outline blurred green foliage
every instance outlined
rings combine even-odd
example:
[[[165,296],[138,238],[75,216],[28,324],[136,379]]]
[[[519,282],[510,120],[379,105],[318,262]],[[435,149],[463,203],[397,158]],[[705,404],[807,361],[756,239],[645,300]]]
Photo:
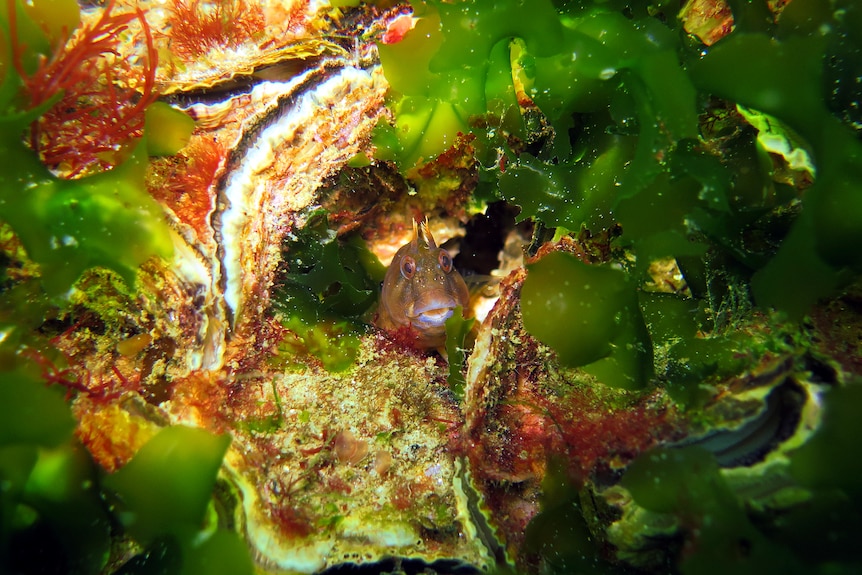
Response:
[[[657,449],[642,455],[626,469],[621,483],[631,494],[637,506],[655,513],[673,516],[683,531],[676,564],[681,573],[855,573],[862,566],[854,543],[862,533],[862,477],[858,458],[848,455],[858,430],[857,415],[862,406],[862,381],[857,380],[826,392],[822,424],[811,439],[789,454],[789,460],[779,466],[789,468],[791,474],[779,484],[798,501],[780,512],[756,512],[757,504],[735,491],[722,473],[713,454],[698,447]],[[654,516],[652,520],[656,525],[667,524]]]
[[[70,304],[66,297],[83,272],[98,266],[110,269],[132,287],[139,266],[151,256],[170,257],[173,245],[160,208],[147,192],[145,184],[148,145],[144,138],[135,144],[131,155],[115,169],[74,180],[56,178],[25,143],[24,132],[62,95],[58,93],[39,108],[27,108],[23,82],[12,56],[19,52],[25,73],[32,73],[39,63],[54,56],[80,21],[77,2],[3,2],[0,11],[0,156],[4,157],[0,178],[0,232],[6,251],[0,266],[0,501],[0,572],[23,574],[95,574],[116,571],[129,574],[252,573],[247,548],[235,533],[219,530],[207,517],[215,479],[229,439],[189,428],[166,428],[118,473],[107,477],[73,435],[75,423],[67,397],[82,376],[79,371],[67,369],[65,360],[51,345],[44,326],[67,316]],[[147,119],[153,153],[175,153],[191,131],[191,119],[159,104]],[[14,10],[19,46],[13,46],[9,10]],[[35,264],[34,271],[22,274],[20,268]],[[142,551],[126,563],[127,554],[137,549]]]
[[[722,477],[713,454],[697,447],[674,449],[659,449],[642,456],[628,468],[621,482],[631,493],[636,504],[652,512],[677,515],[685,531],[684,551],[679,559],[679,571],[684,574],[759,573],[805,573],[810,572],[797,562],[788,549],[774,542],[752,524],[741,502]]]
[[[396,160],[403,171],[444,151],[460,132],[474,134],[478,157],[484,165],[483,179],[496,180],[498,196],[521,207],[521,218],[532,218],[549,227],[600,230],[619,222],[624,232],[617,244],[635,258],[625,271],[640,285],[651,261],[675,257],[696,296],[719,306],[726,294],[711,280],[731,269],[742,289],[732,288],[764,309],[774,307],[799,320],[818,299],[831,295],[862,272],[862,194],[862,144],[858,140],[860,99],[854,85],[862,40],[862,8],[850,0],[794,0],[776,20],[764,1],[730,1],[737,23],[734,31],[710,48],[685,33],[673,2],[473,0],[453,3],[433,0],[413,3],[417,24],[400,43],[379,46],[383,68],[391,84],[395,124],[379,126],[380,157]],[[790,169],[816,176],[811,187],[793,186],[775,172],[789,169],[767,155],[784,153]],[[523,316],[533,332],[548,316],[532,317],[541,307],[526,307]],[[579,306],[580,293],[569,290],[570,306]],[[597,332],[595,346],[608,339]]]
[[[521,305],[525,328],[538,339],[555,349],[561,362],[574,367],[587,366],[586,371],[597,376],[600,381],[609,385],[629,389],[641,388],[647,384],[653,372],[652,346],[638,304],[635,288],[624,272],[609,267],[585,264],[570,254],[555,252],[528,266],[529,273],[521,291]]]
[[[165,428],[139,450],[130,462],[104,480],[105,486],[117,495],[120,521],[138,541],[146,543],[160,535],[169,534],[182,538],[199,530],[214,486],[215,477],[230,441],[229,436],[215,436],[204,430],[182,426]]]
[[[103,484],[115,506],[114,511],[120,523],[135,540],[145,546],[145,550],[126,564],[119,573],[127,574],[175,573],[185,575],[204,573],[251,574],[253,570],[246,545],[236,532],[220,529],[206,518],[218,471],[230,441],[227,435],[217,436],[198,428],[175,426],[163,429],[137,452],[131,461],[118,471],[104,479]]]
[[[812,439],[797,450],[793,456],[791,470],[795,477],[803,484],[812,489],[824,490],[839,489],[848,497],[850,502],[862,517],[862,460],[848,455],[853,448],[852,443],[858,433],[859,428],[858,415],[862,409],[862,378],[857,377],[845,387],[830,390],[825,397],[825,411],[822,424]]]
[[[194,120],[182,111],[163,102],[155,102],[146,109],[147,153],[151,156],[170,155],[176,154],[188,144],[195,126]]]
[[[576,573],[586,575],[614,575],[626,573],[624,568],[613,565],[604,558],[595,542],[583,515],[578,487],[573,485],[565,470],[565,462],[550,461],[547,473],[542,482],[541,511],[527,527],[525,534],[524,553],[540,564],[542,573]]]
[[[215,479],[229,441],[227,436],[217,437],[197,428],[167,427],[146,444],[128,464],[113,475],[105,476],[73,435],[74,419],[64,397],[66,390],[60,386],[49,387],[24,364],[12,371],[0,371],[0,508],[0,572],[24,574],[102,574],[117,549],[112,544],[113,539],[129,535],[143,549],[117,572],[132,574],[252,573],[251,563],[246,546],[236,533],[221,530],[205,517],[211,502]]]

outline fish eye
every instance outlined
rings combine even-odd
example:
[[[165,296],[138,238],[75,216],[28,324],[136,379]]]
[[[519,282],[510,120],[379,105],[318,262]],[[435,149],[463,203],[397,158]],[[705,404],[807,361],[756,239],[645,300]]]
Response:
[[[407,279],[411,279],[414,275],[416,271],[416,263],[414,259],[409,256],[405,256],[402,261],[400,266],[400,270],[403,277]]]
[[[452,265],[453,265],[451,257],[446,250],[441,249],[438,255],[438,262],[442,270],[446,273],[452,272]]]

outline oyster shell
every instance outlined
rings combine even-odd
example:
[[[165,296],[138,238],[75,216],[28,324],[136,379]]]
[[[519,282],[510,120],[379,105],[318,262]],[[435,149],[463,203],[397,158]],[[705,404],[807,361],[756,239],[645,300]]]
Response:
[[[232,495],[222,502],[231,523],[244,534],[259,570],[275,573],[311,573],[344,563],[368,563],[396,557],[452,566],[489,566],[491,560],[468,515],[454,448],[463,419],[445,384],[446,369],[439,359],[401,350],[376,333],[363,335],[358,361],[344,373],[329,373],[317,362],[295,365],[270,359],[285,330],[271,317],[269,296],[282,255],[283,239],[304,225],[309,209],[322,201],[321,184],[365,148],[382,111],[387,84],[380,71],[374,45],[357,39],[349,52],[318,35],[320,8],[304,3],[261,3],[265,15],[302,6],[304,15],[287,38],[262,38],[225,49],[213,48],[204,57],[181,68],[169,57],[158,71],[167,99],[197,120],[190,144],[178,157],[152,160],[149,179],[173,228],[174,259],[142,269],[137,299],[127,302],[129,318],[139,318],[136,330],[149,335],[149,345],[122,358],[123,373],[137,374],[120,396],[103,403],[83,396],[75,402],[83,440],[107,469],[120,468],[155,429],[168,424],[188,424],[234,437],[224,462],[221,490]],[[91,348],[81,360],[92,370],[108,373],[119,364],[116,353],[91,355]],[[290,72],[283,78],[263,80],[250,72],[274,65]],[[167,20],[167,9],[155,6],[147,14],[152,27]],[[72,333],[67,348],[80,352],[86,345],[80,333]],[[128,433],[109,434],[114,426]]]
[[[510,273],[502,282],[499,299],[480,327],[468,366],[465,402],[465,437],[473,487],[485,502],[484,513],[509,557],[522,567],[526,567],[523,549],[527,525],[539,512],[542,487],[549,461],[559,460],[575,483],[582,484],[596,476],[611,476],[642,452],[677,433],[678,414],[657,394],[642,395],[606,388],[589,377],[559,366],[551,349],[534,339],[523,327],[520,309],[520,290],[527,273],[523,267]]]
[[[808,440],[820,423],[822,386],[809,381],[808,360],[769,327],[765,329],[756,317],[740,331],[767,350],[737,371],[709,384],[710,393],[703,406],[685,411],[662,387],[636,393],[610,388],[581,370],[560,367],[553,352],[524,331],[520,309],[520,289],[529,271],[523,268],[511,272],[502,282],[500,298],[481,326],[469,362],[465,403],[465,437],[471,486],[477,493],[477,524],[486,520],[507,560],[528,571],[545,569],[535,538],[529,535],[546,501],[547,480],[562,481],[554,475],[561,470],[585,519],[588,536],[612,551],[613,560],[658,573],[674,560],[678,541],[686,529],[678,515],[651,512],[636,504],[629,491],[618,483],[634,460],[652,448],[679,449],[696,447],[709,452],[720,467],[721,478],[748,508],[780,513],[801,502],[798,485],[789,477],[788,454]],[[587,259],[588,247],[566,240],[541,247],[540,255],[564,249]]]
[[[244,380],[218,416],[232,420],[234,443],[226,462],[226,473],[239,488],[244,531],[260,566],[272,572],[314,572],[342,563],[372,563],[388,556],[419,559],[427,563],[444,560],[464,565],[485,566],[491,564],[482,542],[472,534],[457,485],[457,466],[453,447],[461,417],[445,386],[445,368],[432,358],[405,355],[395,348],[383,352],[377,335],[364,340],[358,365],[341,374],[330,374],[320,367]],[[390,460],[384,467],[377,466],[378,453]],[[274,422],[265,432],[260,428],[261,422]]]

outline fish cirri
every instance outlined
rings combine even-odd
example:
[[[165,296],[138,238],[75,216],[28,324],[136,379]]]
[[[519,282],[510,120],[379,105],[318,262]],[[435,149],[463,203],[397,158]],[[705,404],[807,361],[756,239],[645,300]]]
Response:
[[[377,325],[385,329],[412,328],[416,334],[416,346],[429,348],[442,347],[446,341],[445,321],[452,316],[457,306],[467,309],[470,294],[462,276],[454,269],[451,256],[446,250],[438,247],[427,225],[427,220],[419,225],[414,219],[414,238],[398,250],[388,269],[383,282]]]

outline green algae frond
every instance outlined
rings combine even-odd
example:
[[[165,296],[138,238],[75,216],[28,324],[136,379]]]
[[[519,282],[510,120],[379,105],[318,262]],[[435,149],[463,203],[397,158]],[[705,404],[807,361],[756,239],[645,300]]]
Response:
[[[485,167],[483,179],[496,179],[499,197],[521,207],[520,218],[531,218],[548,227],[601,229],[619,221],[624,231],[618,243],[635,257],[634,280],[640,283],[650,262],[666,256],[688,261],[682,272],[693,285],[701,280],[695,261],[718,254],[750,282],[755,303],[763,309],[776,308],[799,320],[819,298],[829,296],[859,273],[862,208],[857,191],[862,184],[862,145],[855,136],[858,101],[847,90],[858,53],[860,9],[852,2],[795,1],[776,16],[763,3],[731,2],[737,22],[736,30],[708,49],[687,36],[668,3],[590,2],[488,2],[476,0],[452,4],[435,1],[414,5],[418,25],[399,43],[380,46],[383,68],[391,84],[395,125],[380,128],[388,139],[380,151],[406,170],[451,146],[458,131],[476,136],[476,155]],[[800,183],[788,185],[787,173]]]
[[[465,379],[463,372],[468,352],[466,348],[466,341],[475,321],[473,318],[464,318],[462,306],[456,306],[452,316],[445,321],[446,334],[446,341],[445,345],[449,366],[449,374],[447,380],[450,389],[455,397],[459,401],[463,400],[464,395]]]
[[[124,510],[120,516],[127,529],[140,541],[149,542],[159,535],[172,534],[182,537],[188,532],[196,532],[203,521],[215,482],[215,477],[230,441],[229,436],[215,436],[204,430],[182,426],[165,428],[139,450],[131,461],[105,480],[106,487],[116,493]]]
[[[538,339],[555,349],[562,363],[573,367],[586,366],[585,370],[609,385],[631,389],[643,387],[652,375],[652,347],[639,309],[635,290],[624,272],[608,267],[586,264],[569,254],[554,252],[528,266],[529,273],[522,289],[521,304],[525,328]]]
[[[146,549],[126,563],[120,572],[133,573],[173,572],[190,575],[201,572],[249,574],[253,572],[247,548],[235,532],[217,528],[208,517],[218,471],[231,439],[226,435],[216,436],[202,429],[180,426],[163,429],[137,452],[131,461],[118,471],[104,479],[104,487],[114,502],[120,524]]]
[[[862,405],[862,380],[858,377],[843,387],[831,390],[825,396],[825,413],[822,426],[811,440],[795,452],[792,457],[791,471],[798,480],[807,487],[820,490],[839,489],[850,497],[856,508],[856,513],[862,513],[862,462],[856,457],[851,456],[858,431],[858,415]]]
[[[583,505],[578,487],[572,483],[565,470],[565,463],[560,461],[550,461],[548,473],[542,483],[541,511],[527,527],[525,546],[529,553],[539,557],[545,565],[545,570],[550,573],[592,573],[606,575],[620,575],[626,572],[624,568],[619,568],[606,561],[601,555],[583,515]]]
[[[147,152],[151,156],[175,155],[187,145],[194,129],[195,124],[194,120],[182,111],[163,102],[155,102],[146,109]]]
[[[342,241],[328,228],[326,212],[320,211],[310,214],[308,223],[299,234],[288,241],[285,250],[288,269],[274,295],[274,307],[282,324],[290,332],[279,346],[285,356],[313,355],[332,371],[341,371],[351,366],[358,353],[362,317],[376,301],[378,284],[382,267],[358,236]]]
[[[678,568],[682,574],[697,573],[715,574],[731,572],[769,572],[802,573],[802,569],[794,563],[787,549],[771,540],[752,524],[737,497],[724,480],[712,454],[696,446],[678,449],[659,449],[642,456],[631,465],[622,480],[622,485],[628,489],[638,505],[655,513],[677,515],[684,525],[693,526],[686,534],[688,545],[692,548],[687,552],[681,551]]]

